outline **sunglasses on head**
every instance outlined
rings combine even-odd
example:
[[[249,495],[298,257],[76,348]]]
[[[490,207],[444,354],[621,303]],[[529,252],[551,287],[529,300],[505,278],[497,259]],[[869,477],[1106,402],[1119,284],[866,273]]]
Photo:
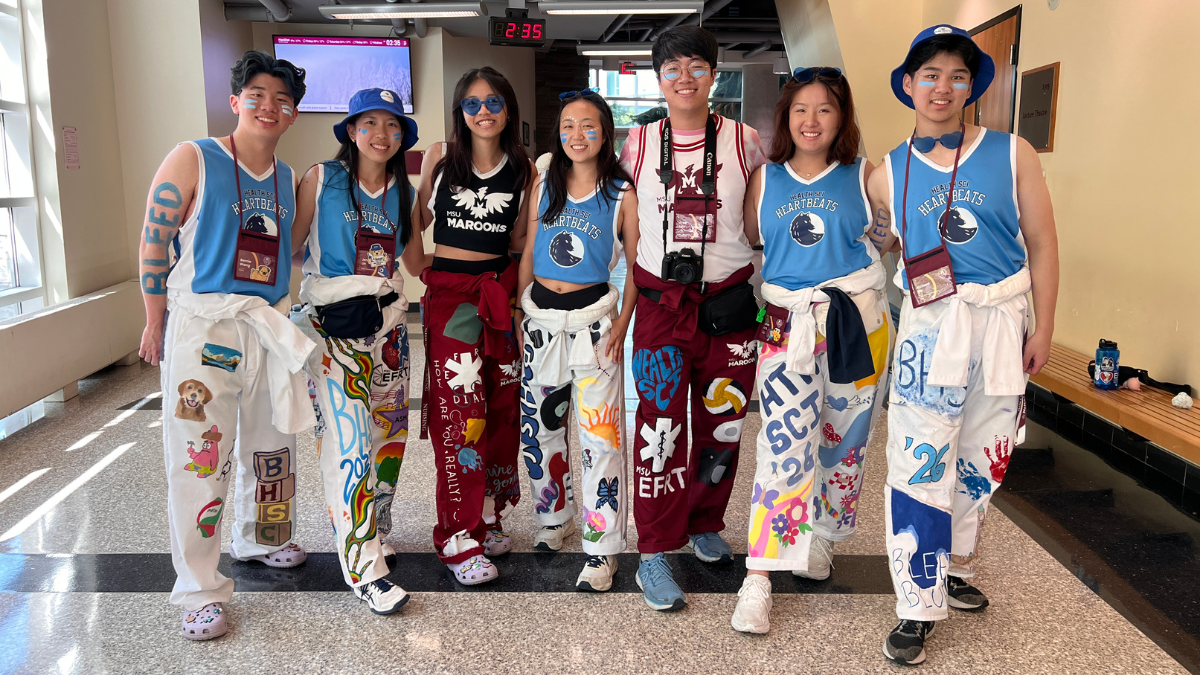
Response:
[[[842,78],[842,73],[840,69],[831,67],[810,67],[808,68],[797,68],[793,71],[792,78],[796,81],[801,84],[810,82],[818,78],[834,80]]]
[[[504,108],[506,104],[505,99],[501,96],[492,94],[482,101],[476,97],[470,97],[462,99],[459,104],[466,115],[473,116],[477,115],[482,107],[486,107],[488,111],[494,114],[500,113]]]
[[[560,101],[566,101],[578,97],[598,96],[598,88],[593,87],[577,91],[569,91],[560,93],[558,97]]]

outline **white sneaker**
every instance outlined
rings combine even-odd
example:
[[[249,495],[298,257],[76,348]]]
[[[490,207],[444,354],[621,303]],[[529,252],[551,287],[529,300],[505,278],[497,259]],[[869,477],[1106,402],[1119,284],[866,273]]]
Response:
[[[739,599],[730,624],[735,630],[748,633],[765,634],[769,631],[769,613],[773,604],[771,596],[771,584],[769,578],[765,576],[750,574],[745,579],[741,588],[738,593]]]
[[[818,581],[828,579],[831,573],[832,563],[832,543],[813,533],[811,539],[807,571],[792,571],[794,576],[801,577]]]
[[[394,547],[386,542],[381,543],[382,552],[385,557],[390,557],[396,554]]]
[[[589,556],[582,571],[577,579],[576,588],[582,591],[602,592],[611,589],[613,577],[617,569],[617,558],[612,555],[603,555],[601,556]]]
[[[409,599],[409,594],[400,587],[382,578],[352,588],[357,597],[367,602],[368,606],[373,613],[384,615],[391,614],[399,610]]]
[[[574,519],[571,519],[560,525],[554,526],[546,526],[542,527],[535,533],[534,546],[536,550],[552,552],[561,550],[566,538],[573,534],[575,530]]]
[[[513,546],[512,537],[498,528],[487,529],[483,544],[485,555],[490,556],[498,556],[508,552]]]

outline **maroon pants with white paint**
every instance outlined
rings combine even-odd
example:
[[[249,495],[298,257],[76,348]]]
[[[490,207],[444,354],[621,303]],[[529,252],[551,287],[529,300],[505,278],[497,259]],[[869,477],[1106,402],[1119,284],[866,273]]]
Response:
[[[517,504],[520,494],[517,460],[519,452],[518,399],[520,388],[520,362],[514,337],[512,312],[518,267],[512,263],[504,272],[472,275],[426,269],[421,278],[428,287],[422,301],[425,325],[426,367],[422,405],[422,438],[431,437],[437,465],[435,546],[444,563],[457,563],[483,553],[482,541],[489,526],[499,527],[499,520]]]
[[[633,492],[640,553],[654,553],[676,549],[688,542],[688,535],[724,530],[723,519],[732,489],[742,429],[756,375],[755,327],[715,338],[696,328],[699,301],[747,279],[752,271],[748,266],[720,284],[710,284],[707,295],[701,296],[693,285],[681,293],[679,284],[667,284],[637,266],[633,274],[638,287],[666,291],[659,302],[639,296],[634,324],[632,370],[639,398],[632,444],[635,469]],[[691,403],[691,446],[689,450],[687,423],[689,395]]]

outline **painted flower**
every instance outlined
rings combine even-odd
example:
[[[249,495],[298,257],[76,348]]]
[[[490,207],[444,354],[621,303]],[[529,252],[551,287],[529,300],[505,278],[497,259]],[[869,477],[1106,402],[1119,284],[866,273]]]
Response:
[[[789,515],[792,522],[797,523],[808,523],[808,507],[807,503],[803,501],[799,501],[791,510]]]
[[[798,528],[791,528],[788,532],[781,537],[782,541],[785,545],[795,545],[796,539],[800,534]]]
[[[604,531],[607,526],[606,520],[600,511],[587,511],[586,517],[586,521],[589,527],[596,531]]]
[[[853,511],[856,507],[857,498],[858,498],[857,494],[847,494],[842,497],[841,502],[841,506],[848,511]]]
[[[826,423],[823,428],[824,437],[830,442],[836,444],[841,442],[842,437],[836,433],[832,424]]]
[[[772,529],[778,536],[782,537],[790,528],[790,524],[786,514],[781,513],[772,520]]]

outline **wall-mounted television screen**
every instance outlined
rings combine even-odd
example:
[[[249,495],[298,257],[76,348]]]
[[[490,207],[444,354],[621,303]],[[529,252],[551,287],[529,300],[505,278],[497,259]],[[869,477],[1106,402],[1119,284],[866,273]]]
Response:
[[[275,56],[289,61],[306,71],[307,91],[299,106],[301,112],[347,112],[349,99],[357,90],[375,87],[390,89],[400,94],[405,113],[413,113],[413,94],[409,39],[383,38],[296,36],[275,35],[274,40]]]

